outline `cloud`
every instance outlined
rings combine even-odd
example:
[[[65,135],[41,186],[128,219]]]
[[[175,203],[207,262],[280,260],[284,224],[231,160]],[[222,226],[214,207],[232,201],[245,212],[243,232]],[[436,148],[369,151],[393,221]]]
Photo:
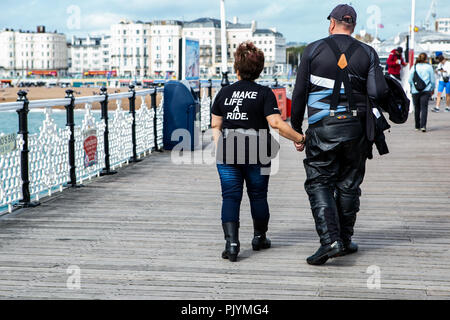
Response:
[[[61,0],[57,1],[51,0],[0,0],[0,27],[7,27],[34,30],[37,25],[46,25],[48,30],[56,30],[71,34],[79,34],[108,32],[110,24],[118,22],[121,18],[146,21],[170,19],[183,20],[191,20],[201,17],[220,17],[220,0]],[[260,28],[276,27],[289,41],[311,41],[327,35],[328,22],[326,18],[334,6],[339,3],[349,1],[335,0],[320,1],[314,0],[225,0],[228,20],[237,15],[241,22],[249,22],[256,19]],[[375,4],[381,8],[381,22],[386,27],[380,31],[380,37],[385,38],[393,37],[399,32],[408,30],[410,18],[410,0],[352,0],[353,4],[358,13],[358,22],[357,31],[365,27],[368,19],[367,8]],[[66,9],[72,5],[78,5],[81,10],[81,18],[80,29],[72,30],[67,27],[67,20],[69,16]],[[417,1],[417,22],[418,26],[425,18],[430,5],[430,1]],[[445,16],[450,17],[450,8],[447,4],[448,0],[438,0],[438,16]]]
[[[89,31],[95,31],[97,30],[103,33],[110,30],[110,26],[119,22],[121,19],[126,18],[126,15],[113,13],[90,13],[92,14],[82,15],[82,29]]]

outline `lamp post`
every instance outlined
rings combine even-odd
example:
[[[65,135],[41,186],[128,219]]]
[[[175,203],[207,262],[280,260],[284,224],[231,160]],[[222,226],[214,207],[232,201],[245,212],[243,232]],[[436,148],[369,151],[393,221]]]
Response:
[[[222,53],[221,51],[222,61],[222,84],[221,82],[222,87],[224,87],[230,85],[230,83],[228,77],[227,56],[227,49],[226,28],[225,3],[225,0],[221,0],[221,47]]]
[[[415,39],[415,20],[416,4],[416,0],[412,0],[412,7],[411,18],[410,37],[410,50],[409,52],[410,62],[411,69],[414,64],[414,59]]]

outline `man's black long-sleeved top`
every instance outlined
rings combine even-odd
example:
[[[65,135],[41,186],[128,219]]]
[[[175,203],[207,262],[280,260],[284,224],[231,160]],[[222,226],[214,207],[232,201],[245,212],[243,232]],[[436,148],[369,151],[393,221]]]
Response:
[[[307,46],[302,57],[300,65],[298,70],[295,88],[293,94],[291,122],[294,129],[299,132],[303,133],[302,127],[306,106],[308,106],[308,116],[310,124],[320,121],[323,116],[323,110],[330,105],[332,93],[336,76],[337,64],[336,56],[323,38]],[[341,51],[345,52],[355,40],[360,44],[348,62],[348,70],[352,88],[355,103],[359,110],[365,110],[367,103],[367,96],[373,101],[378,101],[382,99],[388,89],[387,85],[384,79],[383,70],[380,64],[378,55],[373,48],[347,35],[339,35],[330,36],[336,43]],[[348,101],[342,89],[339,106],[348,106]]]

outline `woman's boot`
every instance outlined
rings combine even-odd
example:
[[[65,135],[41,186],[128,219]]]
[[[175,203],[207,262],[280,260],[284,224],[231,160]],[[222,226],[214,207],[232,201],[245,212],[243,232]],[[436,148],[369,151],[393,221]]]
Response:
[[[266,237],[266,233],[268,229],[268,224],[269,220],[255,220],[254,218],[253,222],[254,226],[254,237],[252,241],[252,246],[254,251],[258,251],[262,249],[267,249],[271,247],[271,240]]]
[[[222,259],[228,259],[232,262],[237,261],[237,257],[239,253],[240,249],[239,236],[239,222],[228,222],[222,224],[226,243],[225,249],[222,254]]]

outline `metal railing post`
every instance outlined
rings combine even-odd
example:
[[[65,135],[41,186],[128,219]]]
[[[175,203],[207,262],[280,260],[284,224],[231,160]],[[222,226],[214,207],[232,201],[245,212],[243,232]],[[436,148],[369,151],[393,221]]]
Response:
[[[197,99],[199,106],[199,110],[198,119],[199,123],[200,131],[202,131],[202,93],[201,89],[202,89],[201,85],[201,81],[199,81],[199,85]]]
[[[66,118],[67,122],[66,125],[70,130],[70,135],[68,148],[69,154],[70,178],[69,184],[73,187],[77,186],[76,172],[75,149],[75,123],[74,116],[75,102],[74,91],[69,89],[70,90],[66,90],[66,98],[72,99],[69,105],[65,106],[66,110]]]
[[[132,133],[131,131],[132,137],[132,157],[130,158],[130,162],[135,163],[141,161],[138,159],[137,152],[136,129],[136,95],[135,86],[130,84],[129,88],[129,92],[132,92],[133,94],[129,99],[129,112],[132,116]]]
[[[212,79],[209,79],[208,81],[209,85],[208,90],[208,96],[210,99],[210,127],[209,125],[210,129],[212,125],[212,118],[211,114],[212,106],[212,92],[213,86]]]
[[[154,127],[154,137],[155,151],[159,151],[158,141],[157,118],[157,88],[155,85],[154,90],[155,90],[151,95],[151,108],[153,109],[154,113],[154,117],[153,121]]]
[[[31,202],[30,186],[29,169],[29,151],[28,134],[29,136],[28,125],[29,101],[27,97],[27,91],[19,91],[18,94],[19,97],[17,101],[23,103],[23,108],[17,111],[19,118],[19,130],[18,134],[22,134],[23,144],[21,154],[21,169],[22,191],[22,200],[19,201],[18,207],[24,208],[35,207],[39,205],[39,202]]]
[[[211,100],[210,105],[211,107],[212,105],[212,79],[209,79],[208,81],[209,85],[208,90],[208,95]]]
[[[101,176],[110,175],[117,173],[117,172],[111,170],[110,161],[109,143],[109,139],[108,108],[108,97],[107,88],[103,87],[101,89],[101,95],[104,95],[105,97],[104,101],[101,102],[101,115],[102,113],[101,119],[103,119],[105,123],[104,140],[105,165],[105,167],[101,173],[100,172]]]

